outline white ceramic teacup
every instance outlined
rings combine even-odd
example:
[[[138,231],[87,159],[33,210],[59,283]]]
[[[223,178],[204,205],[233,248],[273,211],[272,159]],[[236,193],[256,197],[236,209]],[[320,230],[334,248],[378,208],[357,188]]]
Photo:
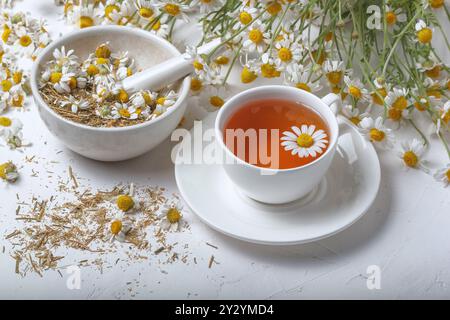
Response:
[[[287,203],[301,198],[309,193],[321,180],[327,171],[333,159],[335,153],[339,131],[338,123],[336,117],[336,103],[341,99],[336,95],[331,93],[321,99],[311,93],[292,87],[272,85],[254,88],[244,91],[227,101],[218,113],[215,124],[215,135],[220,147],[227,157],[231,157],[233,161],[226,161],[223,166],[227,175],[242,193],[255,200],[266,203],[275,204]],[[322,155],[307,165],[289,169],[278,169],[262,168],[248,163],[235,156],[232,151],[228,149],[224,142],[223,133],[226,122],[233,113],[249,101],[265,99],[278,99],[276,98],[294,101],[306,105],[320,114],[328,126],[330,135],[328,148]],[[335,107],[333,111],[330,107]]]

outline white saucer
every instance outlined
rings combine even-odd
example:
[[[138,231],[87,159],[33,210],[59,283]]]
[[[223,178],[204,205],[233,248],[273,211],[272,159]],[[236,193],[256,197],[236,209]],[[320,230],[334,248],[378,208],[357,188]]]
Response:
[[[380,183],[380,167],[377,155],[372,145],[366,141],[352,125],[340,118],[340,135],[337,152],[329,170],[322,181],[309,195],[295,202],[281,205],[269,205],[252,200],[239,192],[228,178],[220,165],[194,164],[175,164],[176,181],[181,194],[188,205],[201,220],[214,229],[229,236],[248,242],[271,245],[288,245],[305,243],[321,239],[340,232],[358,220],[368,209],[375,199]],[[216,113],[208,116],[203,122],[203,130],[213,127]]]

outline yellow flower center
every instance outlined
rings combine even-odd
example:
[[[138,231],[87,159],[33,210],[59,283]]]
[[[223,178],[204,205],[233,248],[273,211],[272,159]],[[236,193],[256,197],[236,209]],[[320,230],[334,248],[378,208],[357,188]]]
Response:
[[[292,60],[292,53],[290,49],[285,47],[283,47],[279,49],[278,54],[279,59],[284,62],[288,62]]]
[[[358,124],[362,121],[361,120],[359,117],[355,116],[356,117],[352,117],[349,119],[353,124],[358,125],[360,125]]]
[[[262,32],[258,29],[252,29],[249,33],[249,39],[253,42],[257,44],[258,44],[263,40],[263,36]]]
[[[311,92],[311,90],[310,86],[309,86],[305,83],[297,83],[296,86],[296,88],[309,92]]]
[[[111,56],[111,52],[110,48],[106,45],[100,45],[100,46],[96,48],[95,53],[96,57],[99,58],[104,58],[106,59],[110,57]]]
[[[448,124],[450,121],[450,111],[448,111],[443,115],[442,119],[445,124]]]
[[[7,163],[0,164],[0,178],[5,179],[6,179],[7,170],[8,172],[11,165],[8,161]]]
[[[220,56],[215,59],[215,62],[220,65],[225,65],[229,63],[229,58],[226,56]]]
[[[177,208],[170,208],[167,213],[166,215],[167,219],[170,223],[175,223],[179,222],[181,218],[181,214]]]
[[[50,82],[56,84],[54,83],[58,83],[61,79],[62,77],[62,73],[60,72],[53,72],[50,76]]]
[[[156,101],[157,104],[162,105],[165,103],[166,98],[164,97],[159,97]]]
[[[153,24],[152,29],[152,30],[157,31],[161,28],[161,22],[162,21],[158,20]]]
[[[341,91],[341,87],[337,86],[332,86],[331,91],[336,94],[339,94]],[[342,94],[345,94],[343,91]],[[344,97],[343,99],[345,99]]]
[[[340,71],[334,71],[327,73],[326,76],[329,82],[334,85],[338,85],[340,82],[342,78],[342,72]]]
[[[10,119],[6,117],[0,117],[0,126],[7,127],[11,126],[12,122],[11,119]]]
[[[432,39],[432,30],[429,28],[424,28],[417,32],[417,37],[420,42],[424,44],[425,44],[429,43]]]
[[[281,73],[277,70],[275,66],[269,63],[266,63],[261,65],[261,73],[263,77],[268,78],[272,78],[279,77]]]
[[[204,67],[202,63],[197,60],[196,59],[193,63],[194,68],[199,71],[204,69]]]
[[[121,116],[121,117],[125,118],[129,118],[131,116],[130,112],[126,109],[125,108],[121,108],[119,111],[119,113]]]
[[[120,102],[125,103],[129,101],[129,96],[127,92],[123,89],[120,89],[117,97]]]
[[[362,97],[362,93],[360,89],[358,87],[354,86],[350,86],[348,92],[349,90],[349,94],[353,97],[357,99],[360,99]]]
[[[239,19],[241,23],[245,25],[249,24],[252,20],[253,19],[251,15],[247,12],[243,11],[239,14]]]
[[[23,105],[24,100],[24,96],[19,94],[15,97],[14,97],[12,101],[12,105],[15,107],[22,107]]]
[[[8,92],[11,88],[12,86],[12,82],[10,80],[6,79],[4,80],[2,80],[1,83],[2,89],[4,92]]]
[[[21,37],[20,37],[19,41],[20,45],[24,47],[28,47],[31,43],[32,41],[30,36],[26,35],[25,35]]]
[[[303,133],[299,135],[296,141],[299,146],[303,148],[307,148],[311,147],[314,143],[313,137],[309,135],[309,134]]]
[[[106,58],[97,58],[96,60],[97,64],[101,65],[102,64],[107,64],[109,60]]]
[[[119,12],[120,10],[120,8],[116,5],[112,4],[105,6],[105,16],[110,20],[111,20],[111,16],[110,16],[114,11]]]
[[[397,21],[397,15],[393,12],[391,11],[386,13],[386,21],[388,25],[394,25]]]
[[[151,96],[151,95],[146,92],[144,94],[143,92],[143,97],[146,104],[148,105],[152,104],[153,100]]]
[[[372,98],[372,99],[375,104],[382,105],[384,104],[384,99],[387,95],[387,92],[385,88],[380,88],[375,91],[375,92],[371,94]]]
[[[417,110],[421,111],[425,111],[428,107],[429,106],[428,102],[422,103],[421,101],[417,101],[413,103],[415,104],[414,105]]]
[[[177,4],[169,3],[164,6],[165,11],[170,15],[175,16],[179,14],[180,12],[180,8]]]
[[[125,212],[130,210],[134,205],[134,201],[131,196],[127,195],[119,195],[117,199],[117,205],[120,210]],[[122,108],[121,110],[123,110]]]
[[[119,220],[114,220],[111,224],[110,229],[112,234],[114,235],[118,235],[122,229],[123,225],[121,221]]]
[[[406,151],[403,155],[403,160],[405,164],[409,167],[413,168],[417,166],[418,162],[418,158],[416,154],[412,151]]]
[[[385,137],[385,133],[382,131],[375,128],[371,128],[369,133],[370,137],[371,140],[374,141],[381,142]]]
[[[223,106],[224,102],[224,101],[221,97],[217,96],[211,96],[209,100],[211,105],[217,108],[219,108]]]
[[[244,67],[241,73],[241,82],[244,83],[250,83],[256,79],[257,77],[257,75],[249,69],[246,67]]]
[[[151,8],[141,7],[139,10],[140,17],[141,16],[145,18],[149,18],[153,16],[154,12]]]
[[[64,15],[67,15],[69,12],[70,11],[73,9],[73,4],[69,2],[66,2],[64,6]]]
[[[325,38],[324,36],[325,41],[331,41],[333,38],[333,34],[332,32],[328,32],[325,36]]]
[[[277,14],[282,10],[282,6],[281,5],[278,1],[275,1],[268,5],[267,10],[268,13],[273,16]]]
[[[94,21],[91,17],[87,16],[81,16],[79,19],[79,23],[78,23],[80,28],[85,28],[90,27],[94,25]]]
[[[15,84],[19,84],[22,80],[23,74],[22,72],[15,72],[13,75],[13,80]]]
[[[2,38],[3,42],[7,42],[12,31],[10,28],[5,25],[3,31],[1,38]]]
[[[408,103],[406,98],[403,96],[399,96],[392,105],[392,107],[397,109],[400,110],[404,110],[407,106]]]
[[[389,119],[390,119],[394,121],[399,121],[401,118],[402,114],[402,110],[395,108],[390,108],[388,111],[388,115]]]
[[[433,68],[429,70],[426,70],[425,72],[428,77],[434,78],[438,78],[440,75],[441,70],[441,66],[438,65]]]
[[[71,77],[69,80],[69,84],[68,82],[70,88],[73,90],[73,89],[77,88],[77,79],[75,77]]]
[[[316,50],[312,52],[313,59],[319,64],[322,65],[325,60],[327,57],[326,51],[325,53],[323,49],[320,53],[319,55],[319,50]]]
[[[195,91],[199,91],[201,90],[203,85],[202,84],[201,80],[200,80],[196,78],[192,78],[191,81],[191,90]]]
[[[448,181],[450,181],[450,169],[448,169],[445,174]]]
[[[99,73],[99,69],[94,65],[93,66],[92,64],[88,66],[87,71],[88,75],[93,76],[98,74]]]
[[[439,85],[434,85],[425,90],[428,96],[432,96],[438,99],[439,99],[443,96],[442,95]]]
[[[442,7],[444,3],[444,0],[429,0],[430,6],[435,9],[437,9]]]

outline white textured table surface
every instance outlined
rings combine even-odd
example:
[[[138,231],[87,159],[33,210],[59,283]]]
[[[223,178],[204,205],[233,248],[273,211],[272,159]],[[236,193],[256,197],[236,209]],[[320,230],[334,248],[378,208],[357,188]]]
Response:
[[[10,116],[21,118],[24,123],[24,136],[34,144],[22,153],[1,148],[0,161],[11,159],[21,167],[22,177],[18,183],[0,188],[0,247],[6,246],[6,253],[0,253],[0,298],[61,298],[65,299],[164,298],[278,298],[297,299],[326,298],[450,298],[450,189],[445,188],[421,171],[403,171],[395,152],[379,154],[382,170],[381,188],[374,204],[364,217],[348,229],[333,237],[311,244],[287,247],[271,247],[248,244],[221,235],[202,224],[192,212],[186,212],[185,217],[191,226],[191,231],[173,235],[180,242],[189,243],[192,253],[198,260],[197,264],[176,263],[163,266],[149,262],[134,263],[125,267],[117,266],[107,269],[101,275],[96,268],[83,268],[81,290],[69,290],[66,285],[66,273],[62,277],[55,271],[45,272],[42,278],[35,274],[30,274],[23,278],[14,273],[14,260],[8,255],[9,243],[4,238],[5,233],[15,226],[16,193],[24,200],[33,194],[43,197],[52,195],[57,175],[66,176],[69,164],[85,184],[100,188],[112,186],[121,181],[164,186],[173,192],[177,191],[170,154],[173,144],[167,141],[148,154],[133,160],[117,163],[102,163],[83,158],[66,149],[49,133],[40,119],[34,105],[30,101],[27,112]],[[48,21],[53,37],[68,30],[59,18],[52,0],[40,1],[19,1],[15,9],[30,11],[34,17],[45,17]],[[381,268],[381,290],[367,289],[367,267],[375,264]],[[432,152],[426,157],[435,165],[445,163],[445,155],[436,141],[432,141]],[[212,253],[219,263],[208,269],[208,260]],[[35,155],[39,164],[25,163],[25,157]],[[38,177],[30,177],[32,169],[39,172]],[[216,245],[218,250],[208,246],[206,242]]]

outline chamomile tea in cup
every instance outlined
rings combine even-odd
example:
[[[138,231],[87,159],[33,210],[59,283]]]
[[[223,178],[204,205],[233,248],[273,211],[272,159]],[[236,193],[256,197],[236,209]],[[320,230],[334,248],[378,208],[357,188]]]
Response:
[[[334,155],[339,132],[336,117],[330,106],[339,101],[339,97],[331,93],[322,99],[306,91],[291,87],[281,86],[263,86],[242,92],[226,102],[219,112],[215,124],[215,132],[219,146],[229,159],[222,165],[227,175],[242,193],[257,201],[274,204],[291,202],[305,196],[318,184],[329,168]]]

